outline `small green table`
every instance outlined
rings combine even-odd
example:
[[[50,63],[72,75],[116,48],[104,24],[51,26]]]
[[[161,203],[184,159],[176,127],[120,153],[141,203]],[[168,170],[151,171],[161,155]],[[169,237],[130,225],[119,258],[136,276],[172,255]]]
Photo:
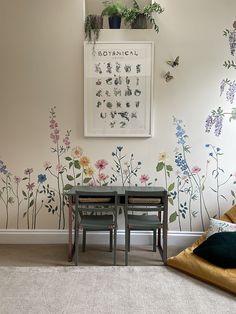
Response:
[[[69,202],[68,219],[68,261],[72,261],[73,255],[72,233],[72,229],[73,207],[76,191],[80,191],[99,192],[97,191],[109,192],[116,191],[118,195],[118,206],[124,206],[125,198],[125,192],[130,190],[131,191],[139,191],[146,192],[144,191],[154,192],[158,198],[161,198],[161,202],[164,207],[163,226],[163,251],[162,258],[164,263],[166,263],[167,257],[167,240],[168,218],[168,195],[167,191],[163,187],[139,186],[138,187],[134,186],[130,187],[122,186],[98,186],[94,187],[90,186],[75,186],[68,191],[64,193],[68,198]]]

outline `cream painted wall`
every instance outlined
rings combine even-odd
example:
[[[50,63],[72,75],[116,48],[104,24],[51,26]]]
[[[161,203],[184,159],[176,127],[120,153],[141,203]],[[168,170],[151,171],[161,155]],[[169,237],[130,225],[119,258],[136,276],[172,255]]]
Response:
[[[51,161],[54,169],[57,162],[54,154],[50,150],[51,144],[49,125],[49,110],[55,104],[57,117],[62,137],[67,129],[71,129],[71,147],[80,145],[93,164],[97,159],[106,159],[109,163],[107,171],[111,176],[112,154],[117,145],[124,146],[123,150],[128,156],[133,153],[136,161],[142,161],[142,168],[137,175],[148,174],[153,182],[156,177],[158,186],[164,184],[164,172],[155,172],[160,152],[168,152],[169,158],[166,163],[173,166],[169,183],[175,182],[175,189],[177,183],[175,174],[178,169],[175,163],[175,149],[178,145],[172,117],[183,120],[191,151],[187,156],[189,167],[198,166],[203,170],[198,174],[203,175],[208,160],[210,160],[204,195],[210,216],[217,214],[217,197],[211,188],[215,189],[216,181],[212,176],[214,161],[209,155],[205,144],[209,143],[221,148],[224,154],[220,157],[220,165],[224,172],[220,176],[220,184],[236,171],[234,156],[236,152],[236,144],[232,139],[236,130],[236,121],[229,122],[226,115],[221,135],[217,137],[212,133],[205,133],[205,120],[210,112],[220,106],[228,113],[235,104],[227,102],[224,95],[219,96],[220,83],[222,79],[235,80],[235,70],[222,67],[224,60],[233,59],[230,55],[227,38],[222,36],[223,30],[227,28],[232,29],[232,24],[235,19],[236,4],[235,0],[199,0],[159,1],[166,11],[157,19],[161,30],[158,36],[151,30],[138,31],[104,30],[101,35],[101,40],[155,40],[154,123],[154,137],[146,139],[110,138],[84,138],[83,133],[83,8],[81,0],[0,0],[0,158],[12,174],[12,185],[14,189],[14,174],[23,177],[25,168],[33,168],[32,179],[36,183],[38,174],[47,174],[49,185],[56,188],[56,181],[43,167],[44,161]],[[37,228],[58,228],[58,215],[47,213],[47,209],[43,207],[37,217]],[[234,175],[228,182],[220,187],[220,192],[227,200],[220,198],[221,212],[229,208],[232,202],[231,190],[235,191]],[[196,218],[192,217],[192,230],[202,230],[201,219],[198,194],[198,199],[192,202],[192,214],[197,210]],[[14,204],[9,204],[9,221],[8,228],[16,228],[17,201],[14,197]],[[22,202],[20,209],[19,228],[27,228],[26,218],[23,214],[27,208],[27,202]],[[0,200],[0,228],[5,228],[6,220],[6,210],[4,202]],[[180,55],[180,65],[173,69],[166,64],[167,60],[175,58]],[[189,230],[189,209],[185,219],[181,218],[181,230]],[[163,74],[170,70],[176,78],[167,84],[163,78]],[[189,202],[189,196],[182,191],[180,203]],[[174,206],[170,206],[170,214],[178,211],[177,199],[174,199]],[[178,219],[169,225],[171,230],[179,230]],[[204,226],[208,225],[208,218],[203,208]],[[19,187],[27,191],[24,180]]]

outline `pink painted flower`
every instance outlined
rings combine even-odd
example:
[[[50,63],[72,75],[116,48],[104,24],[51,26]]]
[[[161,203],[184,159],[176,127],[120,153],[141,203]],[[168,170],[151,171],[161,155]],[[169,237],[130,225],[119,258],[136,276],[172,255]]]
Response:
[[[181,173],[180,172],[178,169],[176,172],[176,176],[179,177]]]
[[[82,148],[78,146],[76,147],[74,147],[71,152],[71,156],[74,158],[80,158],[82,156],[83,152]]]
[[[129,170],[128,169],[124,169],[123,171],[124,175],[128,176],[127,175],[129,174]]]
[[[105,175],[104,173],[99,173],[98,175],[99,181],[104,181],[108,179],[109,177],[109,175]]]
[[[28,183],[26,186],[29,191],[32,191],[35,186],[35,183]]]
[[[145,183],[146,185],[146,182],[151,178],[147,175],[143,174],[144,175],[141,175],[140,179],[139,179],[142,184]]]
[[[106,160],[102,159],[101,160],[97,160],[95,163],[95,167],[99,170],[104,170],[108,164],[108,162]]]
[[[53,133],[50,134],[50,138],[52,139],[53,143],[55,143],[56,144],[59,140],[59,130],[57,129],[55,129]]]
[[[58,123],[52,118],[50,121],[50,123],[49,127],[52,129],[54,129],[58,127]]]
[[[14,176],[14,180],[16,184],[19,184],[21,180],[22,179],[18,176]]]
[[[187,183],[188,181],[188,176],[184,175],[180,178]]]
[[[63,166],[61,164],[57,164],[56,167],[56,171],[59,172],[63,171]]]
[[[196,174],[201,171],[201,168],[197,166],[193,166],[195,167],[192,167],[191,172],[192,170],[192,173]]]
[[[46,161],[45,161],[43,165],[45,169],[46,170],[52,166],[50,162]]]
[[[96,182],[93,180],[91,180],[88,185],[92,187],[95,187],[96,186]]]
[[[26,169],[25,169],[24,173],[25,175],[29,175],[33,172],[33,168],[28,168]]]
[[[70,144],[69,137],[67,136],[65,136],[63,140],[63,142],[65,145],[68,150],[70,148]]]

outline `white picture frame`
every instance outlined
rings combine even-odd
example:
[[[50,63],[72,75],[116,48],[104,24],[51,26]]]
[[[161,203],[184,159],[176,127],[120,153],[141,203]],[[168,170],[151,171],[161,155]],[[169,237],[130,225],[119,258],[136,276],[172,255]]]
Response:
[[[153,81],[153,71],[154,43],[150,41],[131,41],[115,42],[111,41],[107,42],[102,42],[98,41],[95,46],[91,43],[85,42],[84,45],[84,135],[87,137],[151,137],[153,128],[152,125]]]

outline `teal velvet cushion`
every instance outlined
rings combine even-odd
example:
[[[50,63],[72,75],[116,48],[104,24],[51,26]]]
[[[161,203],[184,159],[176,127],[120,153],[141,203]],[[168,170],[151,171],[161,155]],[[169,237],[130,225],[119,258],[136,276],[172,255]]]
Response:
[[[216,233],[211,236],[205,241],[192,251],[193,253],[200,257],[217,266],[224,268],[236,268],[236,232],[219,232],[221,233]]]

